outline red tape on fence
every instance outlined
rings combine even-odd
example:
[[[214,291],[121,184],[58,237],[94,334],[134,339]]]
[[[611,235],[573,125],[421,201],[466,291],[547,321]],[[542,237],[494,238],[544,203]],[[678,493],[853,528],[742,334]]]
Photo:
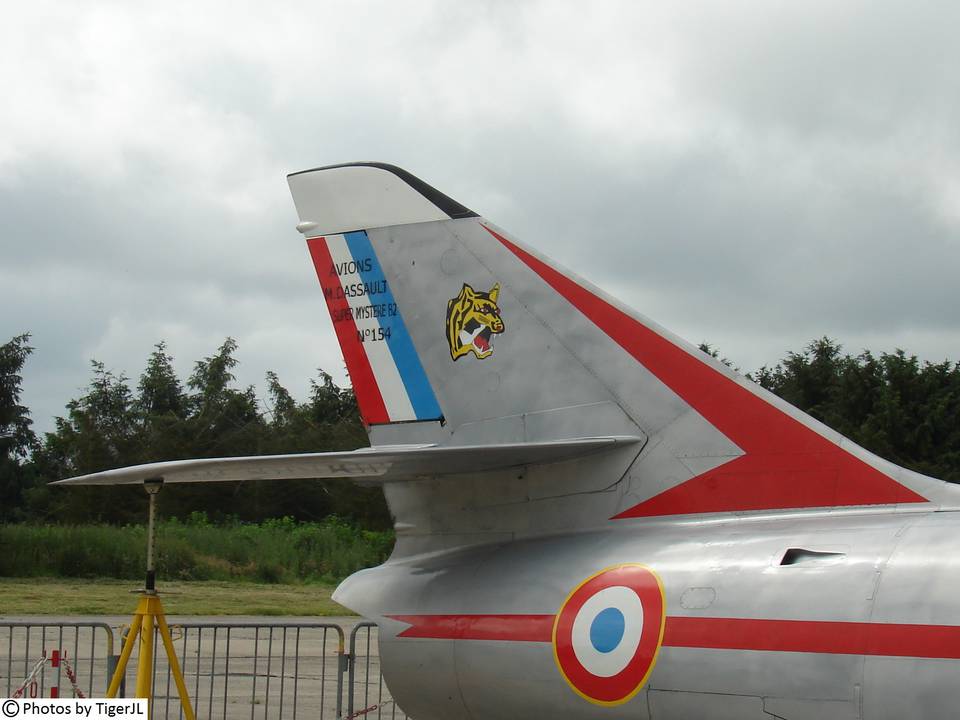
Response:
[[[41,671],[47,659],[45,653],[36,663],[27,677],[16,691],[12,694],[11,698],[16,699],[22,697],[24,692],[29,685],[31,690],[30,698],[36,697],[37,689],[36,678],[37,674]]]

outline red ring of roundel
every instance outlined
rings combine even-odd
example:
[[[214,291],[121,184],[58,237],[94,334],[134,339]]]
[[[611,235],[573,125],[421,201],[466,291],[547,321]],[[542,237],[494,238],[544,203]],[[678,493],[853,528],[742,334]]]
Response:
[[[631,696],[643,682],[652,666],[660,644],[664,613],[662,592],[657,579],[649,569],[635,565],[625,565],[605,571],[590,579],[576,590],[559,611],[554,640],[556,656],[561,670],[569,682],[584,695],[598,702],[615,703]],[[641,639],[634,655],[621,673],[608,677],[596,676],[585,669],[576,657],[572,642],[572,630],[575,618],[586,601],[599,591],[612,586],[624,586],[633,590],[640,599],[644,612]]]

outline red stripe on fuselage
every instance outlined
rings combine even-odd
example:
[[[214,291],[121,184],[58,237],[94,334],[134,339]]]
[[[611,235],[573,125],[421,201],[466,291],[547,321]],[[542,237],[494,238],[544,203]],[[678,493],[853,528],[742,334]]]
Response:
[[[397,637],[412,638],[435,638],[473,640],[493,640],[543,642],[551,642],[554,616],[544,615],[390,615],[391,619],[410,624],[410,628],[400,633]]]
[[[960,626],[726,618],[670,616],[666,618],[662,646],[679,648],[836,654],[949,659],[960,659]],[[554,615],[392,615],[387,617],[412,626],[398,634],[399,638],[459,640],[484,640],[551,643]]]
[[[695,513],[928,502],[926,499],[851,454],[813,430],[596,295],[484,225],[487,231],[569,302],[708,421],[744,451],[744,455],[686,481],[618,514],[614,519]]]
[[[357,329],[349,309],[349,303],[341,291],[340,281],[324,237],[307,239],[307,243],[348,370],[362,420],[367,425],[389,422],[389,417],[375,377],[366,354],[357,338]]]
[[[960,627],[934,625],[718,618],[668,617],[662,645],[676,647],[785,652],[960,659]]]

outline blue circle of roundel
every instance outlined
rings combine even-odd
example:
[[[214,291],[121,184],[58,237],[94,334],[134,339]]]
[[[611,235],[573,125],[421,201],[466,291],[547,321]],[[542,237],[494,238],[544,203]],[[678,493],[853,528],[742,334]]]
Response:
[[[615,649],[620,643],[623,637],[625,629],[625,619],[623,614],[618,608],[608,607],[596,615],[590,627],[590,642],[599,653],[608,653]]]

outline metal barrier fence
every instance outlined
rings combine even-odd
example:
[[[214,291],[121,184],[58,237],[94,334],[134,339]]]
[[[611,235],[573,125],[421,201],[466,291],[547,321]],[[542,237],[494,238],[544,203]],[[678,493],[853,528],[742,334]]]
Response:
[[[361,712],[365,718],[380,720],[387,718],[393,720],[397,718],[404,719],[408,717],[402,710],[397,707],[384,683],[381,671],[379,654],[373,654],[370,649],[378,647],[375,637],[378,630],[376,623],[362,622],[355,626],[350,634],[349,667],[347,687],[347,717],[359,717]]]
[[[346,659],[344,655],[344,632],[340,626],[326,623],[258,624],[224,622],[174,625],[171,629],[185,680],[197,717],[209,720],[263,720],[304,717],[326,720],[342,717],[342,689]],[[174,682],[158,640],[154,642],[153,720],[183,717]],[[131,662],[127,669],[127,686],[132,687],[137,667]]]
[[[73,693],[74,689],[69,675],[74,674],[78,682],[76,689],[88,696],[105,693],[116,661],[113,631],[107,624],[98,622],[78,623],[70,622],[38,623],[9,622],[0,624],[0,653],[6,648],[6,662],[0,661],[0,687],[8,698],[17,692],[27,680],[22,690],[24,697],[56,697]]]
[[[351,631],[349,653],[345,651],[345,634],[342,626],[323,622],[254,624],[228,622],[214,623],[187,623],[170,626],[187,686],[197,717],[207,720],[295,720],[298,716],[312,720],[343,720],[347,718],[404,719],[408,717],[394,704],[381,676],[375,623],[361,622]],[[0,654],[6,646],[6,663],[0,662],[0,690],[9,698],[35,670],[34,681],[26,683],[25,697],[68,696],[76,690],[89,697],[104,696],[122,643],[114,641],[114,633],[106,623],[0,623]],[[154,642],[153,687],[153,720],[179,720],[183,715],[176,689],[160,641]],[[127,666],[126,685],[133,688],[137,664],[133,661]],[[71,685],[67,674],[73,674],[79,684]]]

